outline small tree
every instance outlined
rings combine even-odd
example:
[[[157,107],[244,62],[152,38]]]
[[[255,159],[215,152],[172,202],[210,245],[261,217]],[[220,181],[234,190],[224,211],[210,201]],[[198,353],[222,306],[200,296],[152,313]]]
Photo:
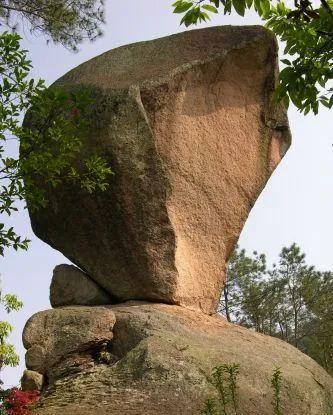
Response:
[[[237,380],[240,370],[240,365],[235,363],[225,364],[214,367],[209,381],[215,389],[217,393],[217,398],[206,399],[205,405],[203,413],[209,415],[228,415],[232,411],[233,415],[237,415],[237,410],[238,406],[237,399]]]
[[[19,362],[19,357],[15,352],[13,344],[8,343],[8,339],[13,329],[13,328],[9,323],[4,321],[0,321],[0,371],[5,366],[16,366]],[[4,309],[8,313],[22,309],[23,304],[15,295],[9,294],[3,294],[1,287],[0,288],[0,308]],[[2,382],[0,377],[0,390]]]
[[[53,187],[66,180],[73,180],[80,181],[82,187],[91,192],[97,189],[105,190],[107,183],[106,179],[111,173],[111,169],[104,160],[96,156],[89,157],[82,162],[83,166],[80,171],[73,167],[73,162],[81,150],[82,139],[86,133],[88,126],[83,115],[85,109],[89,104],[89,98],[84,93],[70,94],[46,89],[42,80],[35,81],[29,78],[31,63],[27,58],[26,52],[20,48],[20,37],[16,34],[2,33],[0,37],[0,161],[0,214],[10,215],[18,210],[17,202],[21,200],[27,200],[31,209],[36,209],[47,204],[43,190],[38,185],[38,179],[42,177],[44,182]],[[0,255],[3,255],[6,247],[20,248],[27,249],[28,240],[15,234],[13,228],[6,228],[4,224],[0,222]],[[20,157],[8,156],[8,144],[15,140],[20,146]],[[33,122],[28,125],[21,125],[22,116],[29,109]]]
[[[300,248],[293,243],[289,248],[284,247],[281,252],[278,266],[271,272],[272,278],[282,287],[283,293],[284,315],[289,317],[284,326],[291,325],[290,330],[292,334],[292,340],[286,335],[287,339],[293,343],[297,348],[301,334],[301,326],[310,317],[306,306],[305,295],[306,290],[309,289],[312,279],[318,276],[313,267],[306,266],[305,258],[305,254],[300,252]]]
[[[272,403],[274,411],[274,415],[282,415],[281,408],[281,399],[282,383],[283,379],[282,372],[280,368],[276,368],[273,372],[271,380],[271,385],[273,392],[273,399]]]

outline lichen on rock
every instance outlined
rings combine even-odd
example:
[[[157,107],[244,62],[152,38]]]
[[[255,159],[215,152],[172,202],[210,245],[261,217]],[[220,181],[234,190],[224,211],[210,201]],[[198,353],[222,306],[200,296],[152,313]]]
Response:
[[[272,407],[273,393],[270,386],[270,378],[275,367],[280,367],[283,374],[281,401],[284,412],[290,415],[322,415],[328,411],[333,400],[333,379],[319,365],[294,347],[278,339],[260,334],[229,323],[219,316],[210,316],[181,307],[160,304],[131,303],[109,307],[117,318],[114,326],[111,353],[117,356],[117,360],[108,364],[96,364],[87,370],[58,378],[43,397],[35,414],[42,415],[109,415],[113,414],[140,415],[168,415],[172,414],[189,415],[198,415],[202,413],[205,399],[214,395],[214,390],[207,380],[213,367],[220,364],[236,362],[240,364],[240,371],[237,389],[239,413],[249,415],[271,415],[273,411]]]

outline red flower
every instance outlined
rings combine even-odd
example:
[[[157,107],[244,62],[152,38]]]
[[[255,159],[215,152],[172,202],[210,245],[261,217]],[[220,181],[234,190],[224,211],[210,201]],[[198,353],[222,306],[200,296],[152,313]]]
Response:
[[[39,400],[40,395],[38,391],[26,391],[26,392],[16,388],[10,389],[10,391],[4,402],[8,415],[30,415],[31,413],[29,409],[29,406],[35,403]]]

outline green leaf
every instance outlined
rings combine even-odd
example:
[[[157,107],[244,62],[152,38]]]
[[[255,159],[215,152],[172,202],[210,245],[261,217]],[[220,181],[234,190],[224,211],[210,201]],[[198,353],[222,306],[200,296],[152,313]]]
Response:
[[[260,0],[254,0],[255,11],[256,10],[258,13],[260,17],[262,15],[261,4]]]
[[[268,0],[260,0],[260,5],[261,11],[263,18],[267,18],[269,16],[270,10],[270,1]]]
[[[203,5],[202,8],[213,13],[218,13],[218,12],[217,8],[211,5]]]
[[[321,97],[323,98],[320,98],[320,103],[327,108],[330,108],[329,100],[325,97]]]
[[[282,100],[282,102],[286,109],[290,108],[289,107],[289,96],[287,95],[285,95]]]
[[[192,7],[193,7],[193,3],[186,2],[182,2],[178,4],[174,10],[174,13],[183,13],[187,11]]]
[[[326,81],[325,77],[320,77],[322,78],[318,78],[318,82],[321,87],[324,88],[325,88],[325,87],[327,80]]]
[[[276,8],[278,13],[281,15],[285,15],[287,10],[285,5],[284,2],[280,1],[277,4]]]
[[[245,0],[232,0],[232,4],[234,8],[239,15],[244,16],[246,7],[246,3]]]

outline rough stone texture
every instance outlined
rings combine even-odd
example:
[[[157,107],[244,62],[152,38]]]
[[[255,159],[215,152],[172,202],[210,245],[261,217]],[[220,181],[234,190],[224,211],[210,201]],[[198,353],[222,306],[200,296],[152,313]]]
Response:
[[[281,394],[282,412],[289,415],[322,415],[330,412],[330,407],[333,403],[333,380],[319,365],[291,345],[274,338],[262,335],[228,323],[220,317],[212,317],[176,306],[145,304],[126,304],[111,308],[116,316],[112,346],[112,353],[118,357],[117,363],[109,365],[95,365],[85,372],[61,378],[45,391],[40,406],[34,414],[51,415],[144,415],[201,415],[204,399],[215,394],[206,381],[206,375],[210,374],[212,367],[224,363],[238,362],[241,366],[238,384],[238,393],[239,413],[245,415],[272,415],[272,392],[270,386],[270,379],[275,366],[281,367],[284,380]]]
[[[22,390],[27,391],[41,391],[43,386],[44,380],[44,376],[41,374],[37,372],[29,370],[25,370],[21,379],[21,386]]]
[[[63,253],[113,296],[116,302],[137,299],[178,304],[210,313],[215,311],[224,278],[225,264],[234,247],[249,212],[271,174],[291,143],[286,113],[272,102],[277,73],[277,42],[270,32],[259,26],[219,27],[191,31],[161,39],[125,46],[105,53],[79,66],[57,81],[56,86],[70,90],[89,89],[96,99],[91,109],[92,129],[84,147],[84,154],[99,154],[108,160],[115,173],[106,192],[88,194],[67,184],[50,192],[48,208],[29,213],[35,234]]]
[[[55,267],[53,274],[50,290],[50,300],[52,307],[56,307],[76,305],[87,305],[91,306],[98,305],[111,304],[112,300],[108,293],[107,293],[100,287],[86,274],[79,269],[71,265],[63,264]]]
[[[115,315],[111,310],[103,307],[67,307],[65,308],[45,311],[37,313],[28,320],[23,333],[23,341],[24,345],[27,350],[26,357],[26,364],[27,368],[46,375],[48,382],[65,373],[72,373],[82,368],[86,369],[93,361],[93,355],[96,351],[101,350],[110,342],[113,336],[112,331],[115,321]]]
[[[46,354],[45,348],[37,344],[33,344],[27,351],[25,357],[25,361],[26,365],[30,370],[35,371],[39,371],[43,372],[43,368],[45,364]],[[45,339],[41,340],[40,340],[43,344],[45,343]]]

